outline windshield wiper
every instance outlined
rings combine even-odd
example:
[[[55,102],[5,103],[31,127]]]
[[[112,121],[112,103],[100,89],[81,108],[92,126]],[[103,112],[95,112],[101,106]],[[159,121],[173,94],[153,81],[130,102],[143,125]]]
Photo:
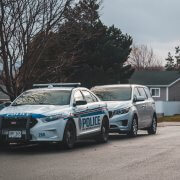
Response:
[[[12,106],[19,106],[26,105],[28,104],[12,104]]]

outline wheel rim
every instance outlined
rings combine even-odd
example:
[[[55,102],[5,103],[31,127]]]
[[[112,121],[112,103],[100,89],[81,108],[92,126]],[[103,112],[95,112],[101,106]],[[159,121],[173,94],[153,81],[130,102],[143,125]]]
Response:
[[[102,128],[102,134],[105,141],[108,139],[108,132],[106,126],[105,128],[105,124]]]
[[[136,119],[134,119],[133,122],[133,134],[136,135],[137,135],[137,126]]]
[[[153,121],[153,131],[156,132],[157,127],[156,118],[154,116]]]
[[[70,125],[67,131],[66,136],[66,141],[69,147],[73,146],[75,141],[75,134],[74,129],[72,125]]]

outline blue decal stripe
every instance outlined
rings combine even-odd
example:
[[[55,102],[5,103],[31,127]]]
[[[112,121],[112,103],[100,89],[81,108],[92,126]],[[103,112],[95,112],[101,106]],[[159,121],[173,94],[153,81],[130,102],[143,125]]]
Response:
[[[96,109],[82,111],[77,113],[76,114],[76,115],[80,115],[89,113],[93,112],[102,111],[102,108],[94,108]]]
[[[82,115],[81,117],[92,116],[94,116],[104,114],[104,112],[102,111],[96,111],[98,112],[93,112]]]
[[[20,114],[16,113],[18,114],[1,114],[0,117],[5,117],[9,118],[7,117],[12,118],[25,118],[29,117],[36,118],[43,118],[47,116],[40,114],[34,114],[28,113]]]

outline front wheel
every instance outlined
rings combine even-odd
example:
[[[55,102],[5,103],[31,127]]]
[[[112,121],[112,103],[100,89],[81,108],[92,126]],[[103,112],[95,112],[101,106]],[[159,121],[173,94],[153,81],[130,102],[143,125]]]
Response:
[[[147,130],[149,135],[151,135],[156,134],[157,128],[157,120],[156,116],[153,116],[151,127]]]
[[[137,118],[135,117],[133,117],[132,124],[131,125],[131,129],[129,133],[128,132],[128,136],[132,137],[136,137],[137,135],[138,129]]]
[[[67,122],[64,133],[63,143],[64,147],[68,149],[72,149],[73,148],[76,141],[76,128],[74,122],[73,124],[73,120],[72,122],[71,120]]]
[[[0,141],[0,148],[8,147],[9,144],[5,142]]]
[[[102,143],[107,143],[109,138],[109,124],[108,126],[109,122],[108,124],[108,119],[104,118],[102,122],[101,131],[100,135],[98,137],[97,135],[96,141]]]

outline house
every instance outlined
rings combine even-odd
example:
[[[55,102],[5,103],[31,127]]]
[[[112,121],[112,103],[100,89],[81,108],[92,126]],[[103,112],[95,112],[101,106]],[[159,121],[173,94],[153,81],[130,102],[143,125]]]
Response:
[[[129,83],[134,84],[139,84],[147,86],[150,89],[152,96],[156,102],[156,105],[158,113],[166,115],[180,114],[180,73],[176,71],[136,71],[132,76],[130,80],[129,79]]]

